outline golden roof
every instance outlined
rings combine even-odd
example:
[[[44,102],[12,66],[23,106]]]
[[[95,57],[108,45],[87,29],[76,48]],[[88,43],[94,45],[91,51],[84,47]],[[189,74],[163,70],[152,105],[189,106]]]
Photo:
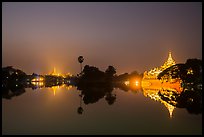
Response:
[[[176,63],[172,57],[172,55],[170,51],[168,57],[168,58],[166,62],[161,66],[161,69],[164,70],[176,64]]]

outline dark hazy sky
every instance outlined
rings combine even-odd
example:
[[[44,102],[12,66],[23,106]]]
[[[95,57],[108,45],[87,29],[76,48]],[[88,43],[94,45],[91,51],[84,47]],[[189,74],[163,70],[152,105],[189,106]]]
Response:
[[[54,66],[62,73],[69,72],[75,74],[79,72],[80,68],[77,59],[78,55],[83,55],[85,59],[84,64],[94,65],[104,71],[109,65],[113,65],[117,70],[118,74],[129,72],[136,70],[140,72],[151,69],[152,67],[161,66],[167,58],[169,50],[177,63],[184,63],[189,58],[197,58],[202,59],[202,3],[197,2],[187,3],[168,2],[160,3],[156,2],[152,3],[140,3],[136,2],[132,3],[116,2],[99,3],[83,2],[73,3],[69,2],[65,3],[44,3],[20,2],[16,3],[10,2],[2,4],[2,54],[3,52],[2,60],[3,66],[11,65],[22,70],[28,74],[35,72],[40,74],[44,74],[52,71]]]

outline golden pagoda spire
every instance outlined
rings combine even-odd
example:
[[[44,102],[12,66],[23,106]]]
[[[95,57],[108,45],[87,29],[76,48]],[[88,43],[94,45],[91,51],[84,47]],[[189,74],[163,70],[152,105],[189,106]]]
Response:
[[[51,71],[51,75],[55,75],[56,73],[56,68],[54,66],[52,73]]]
[[[168,58],[172,58],[171,53],[171,52],[170,50]]]
[[[176,63],[172,57],[172,56],[171,52],[169,52],[167,61],[164,63],[165,64],[161,66],[162,70],[164,70],[176,64]]]
[[[53,71],[54,75],[56,72],[56,68],[54,66],[54,73]]]
[[[172,57],[171,53],[170,51],[168,57],[167,62],[170,63],[175,64],[175,62]]]
[[[56,73],[56,68],[54,66],[53,73],[51,74],[55,75]]]
[[[51,74],[52,75],[58,75],[59,77],[60,74],[56,72],[56,69],[55,66]]]

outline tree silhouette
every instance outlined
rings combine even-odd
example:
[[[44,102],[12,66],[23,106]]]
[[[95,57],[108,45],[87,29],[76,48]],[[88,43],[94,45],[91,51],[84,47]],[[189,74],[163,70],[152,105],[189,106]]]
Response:
[[[80,62],[81,71],[82,73],[82,63],[84,60],[83,56],[79,56],[78,59],[79,64]]]
[[[82,74],[80,80],[82,82],[100,82],[98,81],[102,82],[102,81],[104,82],[105,81],[104,77],[105,79],[105,73],[101,71],[96,67],[87,65],[86,64],[82,72]]]
[[[108,66],[108,67],[105,72],[107,74],[110,76],[114,76],[112,75],[116,74],[116,69],[112,66]]]
[[[105,72],[107,80],[109,81],[113,80],[113,78],[116,73],[116,69],[112,66],[108,66],[108,67]]]
[[[202,60],[196,59],[188,59],[185,64],[181,63],[182,64],[176,64],[168,68],[163,71],[158,75],[158,79],[167,78],[169,78],[171,75],[171,78],[175,79],[176,78],[180,78],[183,82],[184,83],[192,83],[197,84],[202,83]],[[188,70],[191,70],[192,72],[193,73],[188,74]]]
[[[140,74],[136,71],[133,71],[133,73],[132,71],[130,75],[133,76],[138,76]]]

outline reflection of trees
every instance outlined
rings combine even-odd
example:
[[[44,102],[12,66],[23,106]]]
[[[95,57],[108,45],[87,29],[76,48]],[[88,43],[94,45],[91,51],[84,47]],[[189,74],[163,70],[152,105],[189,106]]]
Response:
[[[116,94],[111,94],[113,93],[109,92],[107,93],[105,98],[109,105],[111,105],[115,102],[116,98]]]
[[[82,114],[83,112],[83,108],[81,107],[79,107],[77,111],[79,113],[77,114]]]
[[[82,102],[82,94],[79,95],[80,99],[80,105],[77,110],[78,114],[82,114],[83,113]]]
[[[78,89],[81,90],[81,95],[82,93],[84,103],[86,104],[95,103],[101,99],[102,98],[106,97],[106,100],[110,105],[114,103],[116,98],[116,97],[117,96],[112,94],[113,87],[112,85],[96,84],[85,84],[87,85],[79,86],[78,85]]]
[[[98,102],[99,100],[105,97],[105,99],[109,105],[113,105],[116,100],[116,94],[114,94],[112,93],[113,89],[113,85],[110,83],[89,83],[85,82],[87,83],[79,83],[81,84],[77,85],[77,89],[80,90],[80,105],[77,110],[78,114],[82,114],[84,110],[83,111],[82,104],[82,98],[84,103],[86,105]]]
[[[10,99],[15,96],[18,96],[24,93],[25,91],[23,84],[24,84],[26,76],[26,75],[27,74],[22,71],[18,69],[13,68],[12,66],[10,66],[2,68],[2,98]]]
[[[159,97],[160,95],[161,99],[174,106],[178,108],[186,108],[189,113],[194,114],[198,114],[202,113],[202,91],[198,89],[194,90],[196,91],[192,90],[185,89],[179,94],[174,92],[170,90],[166,90],[166,92],[159,92]]]
[[[114,83],[114,87],[118,88],[126,92],[130,90],[130,87],[124,84],[124,82],[120,82],[122,83]]]
[[[2,98],[9,99],[13,98],[14,96],[18,96],[24,93],[25,93],[25,89],[23,85],[19,84],[21,85],[18,85],[14,83],[12,84],[8,84],[10,85],[4,86],[2,88]]]

